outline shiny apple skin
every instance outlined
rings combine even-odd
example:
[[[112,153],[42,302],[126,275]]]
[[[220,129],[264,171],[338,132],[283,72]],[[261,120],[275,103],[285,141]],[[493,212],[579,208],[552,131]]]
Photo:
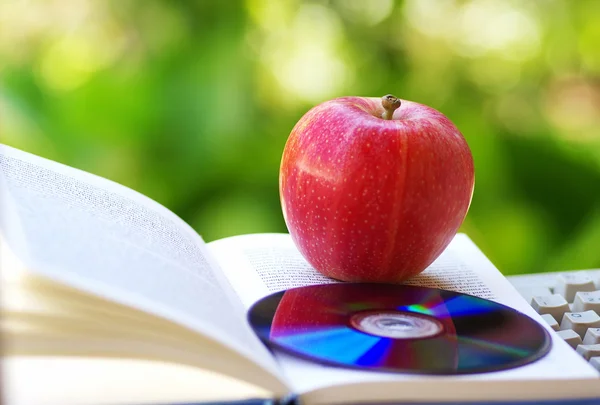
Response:
[[[421,272],[436,259],[452,240],[467,214],[474,189],[474,163],[468,144],[456,126],[445,115],[430,107],[403,99],[390,121],[381,118],[383,111],[380,98],[344,97],[322,103],[308,111],[294,127],[285,146],[280,167],[280,196],[284,218],[293,241],[306,260],[322,274],[342,281],[399,283]]]

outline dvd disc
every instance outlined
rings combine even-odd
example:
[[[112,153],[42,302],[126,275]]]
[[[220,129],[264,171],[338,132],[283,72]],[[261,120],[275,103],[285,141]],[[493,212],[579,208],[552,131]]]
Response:
[[[303,358],[329,365],[379,371],[438,374],[459,374],[489,372],[516,367],[538,360],[550,350],[551,342],[549,333],[535,321],[511,308],[485,299],[450,291],[422,287],[384,284],[338,283],[296,288],[269,295],[253,305],[248,314],[250,324],[261,339],[269,346]]]

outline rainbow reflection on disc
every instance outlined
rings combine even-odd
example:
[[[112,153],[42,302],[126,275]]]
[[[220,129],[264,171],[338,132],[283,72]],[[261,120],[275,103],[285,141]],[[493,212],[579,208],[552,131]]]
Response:
[[[533,362],[549,352],[551,345],[550,334],[537,322],[509,307],[485,299],[450,291],[422,287],[384,284],[340,283],[295,288],[269,295],[253,305],[247,314],[250,324],[261,339],[270,346],[300,357],[329,365],[379,371],[436,374],[460,374],[496,371],[516,367]]]

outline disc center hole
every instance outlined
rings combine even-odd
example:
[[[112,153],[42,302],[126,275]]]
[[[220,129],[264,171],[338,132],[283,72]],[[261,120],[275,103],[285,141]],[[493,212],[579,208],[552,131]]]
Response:
[[[376,321],[376,325],[382,329],[399,330],[405,330],[413,327],[414,325],[410,322],[403,320],[391,318],[385,318]]]
[[[441,333],[444,329],[442,323],[430,316],[400,311],[380,310],[358,312],[350,317],[350,325],[354,328],[360,331],[372,335],[400,339],[415,339],[433,336]]]

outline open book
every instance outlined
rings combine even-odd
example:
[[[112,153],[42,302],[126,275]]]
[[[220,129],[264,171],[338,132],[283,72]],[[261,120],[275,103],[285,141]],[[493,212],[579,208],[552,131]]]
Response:
[[[270,293],[297,286],[336,282],[320,275],[305,262],[287,234],[261,234],[237,236],[207,243],[176,215],[143,195],[102,178],[0,144],[0,216],[2,248],[2,326],[4,394],[9,403],[149,403],[237,399],[254,396],[279,398],[295,392],[306,405],[320,404],[483,399],[513,399],[600,396],[600,380],[597,372],[554,333],[551,353],[531,364],[505,371],[459,376],[430,376],[351,370],[324,366],[266,349],[248,325],[245,312],[253,303]],[[466,235],[459,234],[435,263],[408,283],[469,293],[506,304],[538,320],[542,320]]]

